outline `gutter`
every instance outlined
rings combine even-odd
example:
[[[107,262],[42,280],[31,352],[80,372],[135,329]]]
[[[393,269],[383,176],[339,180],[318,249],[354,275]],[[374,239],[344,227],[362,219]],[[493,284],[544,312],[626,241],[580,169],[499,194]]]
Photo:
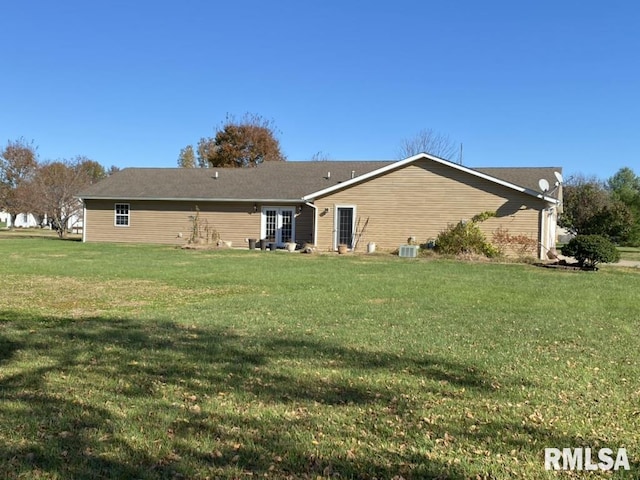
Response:
[[[301,198],[293,199],[283,199],[273,198],[275,199],[255,198],[250,199],[244,198],[239,199],[229,198],[181,198],[177,197],[173,198],[169,197],[134,197],[129,195],[115,196],[86,196],[78,195],[77,198],[83,201],[86,200],[118,200],[141,201],[175,201],[202,202],[253,203],[292,204],[298,204],[301,202]]]

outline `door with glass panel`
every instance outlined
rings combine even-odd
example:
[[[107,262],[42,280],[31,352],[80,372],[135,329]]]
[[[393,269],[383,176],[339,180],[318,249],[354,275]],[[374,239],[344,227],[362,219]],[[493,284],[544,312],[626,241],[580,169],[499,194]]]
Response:
[[[261,238],[265,239],[268,243],[274,243],[279,246],[283,246],[287,242],[295,242],[295,208],[291,207],[263,207],[262,212],[262,219]]]
[[[353,248],[354,230],[355,207],[351,206],[336,206],[335,227],[335,239],[336,247],[342,244],[347,245],[348,248]]]

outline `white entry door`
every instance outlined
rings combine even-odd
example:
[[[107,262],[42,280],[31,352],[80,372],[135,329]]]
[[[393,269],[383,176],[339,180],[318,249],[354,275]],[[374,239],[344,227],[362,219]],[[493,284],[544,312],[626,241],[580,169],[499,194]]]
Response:
[[[261,238],[269,242],[275,243],[279,246],[283,246],[287,242],[295,242],[295,207],[262,207],[262,215]]]

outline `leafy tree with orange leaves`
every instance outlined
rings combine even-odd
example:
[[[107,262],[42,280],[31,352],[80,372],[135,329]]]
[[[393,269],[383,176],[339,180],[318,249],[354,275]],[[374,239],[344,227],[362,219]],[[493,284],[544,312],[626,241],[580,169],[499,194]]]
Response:
[[[273,122],[255,114],[246,114],[238,121],[228,115],[226,122],[218,128],[214,137],[202,137],[197,146],[197,164],[201,167],[253,167],[267,161],[285,161],[286,159],[281,150],[280,143],[277,137],[277,130]],[[193,159],[191,146],[186,146],[180,153],[178,161],[179,166],[186,167],[196,166]]]

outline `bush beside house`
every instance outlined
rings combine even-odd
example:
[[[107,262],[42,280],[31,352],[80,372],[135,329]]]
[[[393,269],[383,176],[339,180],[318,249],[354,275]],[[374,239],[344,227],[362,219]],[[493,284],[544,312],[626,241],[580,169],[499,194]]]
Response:
[[[599,263],[614,263],[620,261],[620,254],[616,247],[608,238],[598,235],[578,235],[569,241],[567,245],[563,246],[561,250],[563,255],[573,257],[577,260],[580,266],[594,268]]]

